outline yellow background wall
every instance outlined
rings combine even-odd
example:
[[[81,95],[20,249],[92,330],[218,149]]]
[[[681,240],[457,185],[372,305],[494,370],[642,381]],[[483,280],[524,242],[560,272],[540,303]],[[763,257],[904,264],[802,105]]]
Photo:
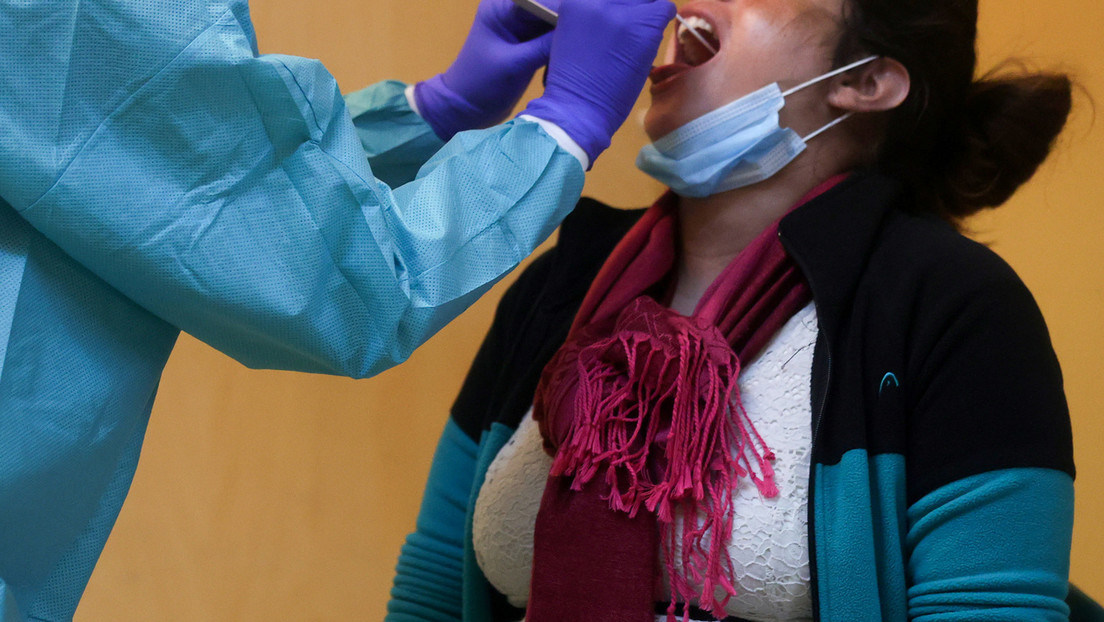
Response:
[[[132,492],[77,614],[79,621],[158,621],[381,620],[394,562],[403,537],[411,529],[436,438],[503,289],[501,285],[399,368],[365,381],[248,370],[190,338],[183,337],[168,367]],[[1104,600],[1104,538],[1099,527],[1104,517],[1104,453],[1097,446],[1104,433],[1104,320],[1104,122],[1093,123],[1091,107],[1083,100],[1057,154],[1034,181],[1001,211],[977,220],[973,228],[1017,269],[1040,301],[1064,367],[1075,430],[1079,475],[1072,577],[1086,589]],[[477,0],[313,0],[255,0],[252,8],[262,50],[321,58],[347,91],[384,79],[422,80],[447,66],[464,37]],[[1104,5],[1098,0],[983,0],[981,26],[983,67],[1011,53],[1072,70],[1099,101],[1104,102]],[[632,160],[644,136],[632,118],[590,176],[586,192],[616,205],[641,207],[657,194],[658,187],[633,169]]]

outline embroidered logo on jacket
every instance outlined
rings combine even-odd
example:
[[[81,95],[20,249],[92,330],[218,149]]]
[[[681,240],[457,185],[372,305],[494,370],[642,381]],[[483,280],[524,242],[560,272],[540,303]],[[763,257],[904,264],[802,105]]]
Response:
[[[894,373],[890,372],[885,374],[880,382],[879,391],[879,396],[888,388],[895,388],[900,386],[899,380]]]

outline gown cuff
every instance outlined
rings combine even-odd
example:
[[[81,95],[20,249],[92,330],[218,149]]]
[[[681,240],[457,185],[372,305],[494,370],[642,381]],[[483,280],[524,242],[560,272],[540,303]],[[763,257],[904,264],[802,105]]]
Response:
[[[573,139],[558,125],[549,121],[531,115],[523,114],[517,118],[529,121],[534,122],[541,126],[561,147],[577,159],[582,166],[584,170],[589,170],[590,163],[589,158],[586,153],[578,143]]]

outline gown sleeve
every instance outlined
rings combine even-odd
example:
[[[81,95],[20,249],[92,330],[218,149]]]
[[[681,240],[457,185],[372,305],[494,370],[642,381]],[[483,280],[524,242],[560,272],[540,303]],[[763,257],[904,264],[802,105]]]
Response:
[[[2,0],[0,8],[0,74],[0,195],[39,231],[104,280],[152,312],[251,367],[285,369],[365,377],[396,364],[470,304],[547,237],[578,200],[583,180],[582,166],[536,123],[521,120],[456,136],[413,174],[419,160],[436,146],[393,97],[366,107],[357,102],[355,123],[331,75],[316,61],[281,55],[259,55],[245,1],[159,0],[137,3],[74,0],[33,3]],[[408,124],[382,141],[379,128]]]
[[[367,156],[374,175],[389,186],[396,187],[412,181],[421,167],[445,145],[428,124],[411,108],[406,95],[407,85],[397,81],[385,81],[346,95],[345,101],[362,147]]]

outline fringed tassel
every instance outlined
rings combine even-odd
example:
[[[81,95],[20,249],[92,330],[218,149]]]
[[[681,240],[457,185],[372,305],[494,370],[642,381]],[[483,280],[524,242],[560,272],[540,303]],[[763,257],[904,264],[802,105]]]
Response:
[[[609,491],[610,508],[634,516],[643,508],[658,515],[668,578],[673,598],[688,603],[696,597],[701,607],[723,619],[725,605],[736,591],[727,547],[732,531],[732,497],[739,478],[750,477],[765,498],[778,495],[770,462],[774,457],[741,406],[737,384],[741,363],[718,329],[664,309],[644,296],[633,302],[618,318],[613,336],[587,343],[585,337],[562,349],[557,355],[575,359],[573,365],[550,364],[549,368],[564,370],[564,376],[549,383],[555,389],[537,404],[550,412],[567,407],[574,413],[569,426],[559,437],[550,475],[573,477],[572,489],[578,490],[601,472]],[[676,506],[681,510],[682,546],[677,548]],[[675,573],[675,556],[680,557],[683,573]],[[703,585],[700,595],[690,588],[691,582]]]

